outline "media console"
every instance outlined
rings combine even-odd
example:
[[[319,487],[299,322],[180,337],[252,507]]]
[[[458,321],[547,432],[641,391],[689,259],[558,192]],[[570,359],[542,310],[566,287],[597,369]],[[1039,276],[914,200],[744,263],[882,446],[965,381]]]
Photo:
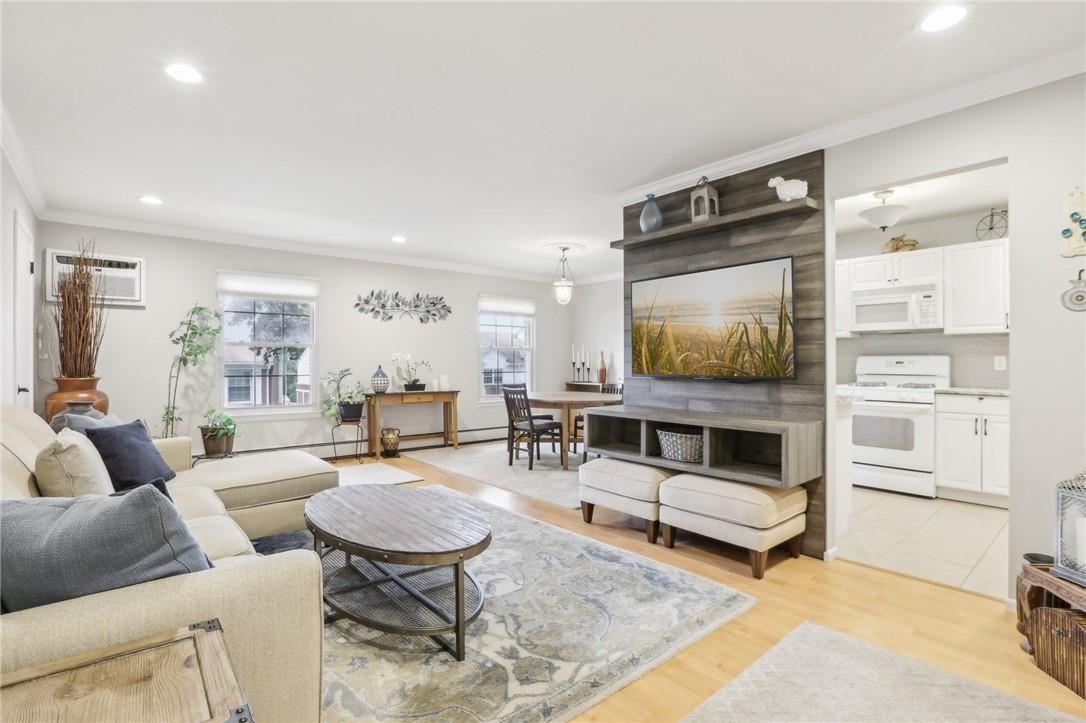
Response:
[[[787,410],[768,411],[763,415],[733,415],[640,406],[620,405],[585,409],[587,452],[654,466],[778,488],[794,487],[821,477],[823,473],[823,421],[814,419],[796,421],[783,418]],[[673,427],[700,429],[704,437],[703,461],[699,464],[668,460],[661,456],[657,429]]]

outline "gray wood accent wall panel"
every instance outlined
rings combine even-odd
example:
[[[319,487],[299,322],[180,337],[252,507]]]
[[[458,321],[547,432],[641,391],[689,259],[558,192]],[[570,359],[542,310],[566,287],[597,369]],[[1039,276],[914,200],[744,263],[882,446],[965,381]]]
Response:
[[[625,369],[624,403],[631,405],[738,415],[759,415],[774,412],[807,420],[813,414],[824,419],[826,370],[825,327],[825,235],[823,210],[716,230],[701,236],[624,251],[624,307]],[[736,383],[706,380],[689,380],[633,377],[630,320],[631,283],[639,280],[781,257],[793,256],[797,378],[790,380],[773,380]],[[818,151],[710,182],[719,193],[721,214],[775,201],[777,192],[766,185],[770,177],[800,178],[809,182],[808,196],[824,205],[823,151]],[[809,494],[808,523],[802,551],[821,558],[826,546],[826,506],[823,479],[806,483]],[[689,222],[689,196],[692,187],[656,197],[666,227]],[[639,219],[643,202],[623,208],[624,237],[640,236]]]

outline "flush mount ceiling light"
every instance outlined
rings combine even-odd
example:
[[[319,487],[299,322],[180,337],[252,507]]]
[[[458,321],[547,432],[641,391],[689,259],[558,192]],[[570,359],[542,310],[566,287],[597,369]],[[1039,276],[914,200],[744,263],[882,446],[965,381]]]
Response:
[[[567,305],[572,302],[574,282],[566,255],[571,247],[566,245],[559,246],[561,253],[561,257],[556,271],[557,277],[553,284],[555,299],[559,305]]]
[[[391,242],[398,244],[403,244],[407,242],[406,236],[400,235],[396,235],[391,238]]]
[[[926,16],[921,22],[919,26],[922,31],[932,33],[941,31],[949,28],[959,23],[967,15],[968,11],[966,7],[959,5],[941,5]]]
[[[159,206],[163,204],[162,199],[156,196],[152,195],[144,195],[139,197],[140,202],[146,205],[155,206]]]
[[[199,83],[203,81],[203,75],[194,67],[185,63],[175,63],[165,67],[165,72],[172,78],[180,82],[191,84]]]
[[[859,217],[872,226],[883,231],[899,222],[909,209],[908,205],[896,204],[887,204],[886,201],[893,196],[893,190],[878,190],[872,195],[882,203],[878,205],[859,212]]]

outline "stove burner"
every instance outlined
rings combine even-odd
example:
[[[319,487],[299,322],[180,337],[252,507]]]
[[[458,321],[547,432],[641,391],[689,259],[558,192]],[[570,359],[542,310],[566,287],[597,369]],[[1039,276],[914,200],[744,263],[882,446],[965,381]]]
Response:
[[[927,383],[912,382],[908,383],[898,384],[899,388],[918,389],[931,389],[935,388],[935,383]]]
[[[858,387],[886,387],[888,383],[881,381],[858,381],[853,384],[853,386]]]

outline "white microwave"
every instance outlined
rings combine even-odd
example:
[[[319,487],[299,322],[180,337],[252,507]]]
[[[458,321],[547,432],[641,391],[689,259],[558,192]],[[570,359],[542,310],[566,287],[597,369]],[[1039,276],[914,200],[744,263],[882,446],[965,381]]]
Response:
[[[876,332],[894,332],[941,329],[943,325],[943,303],[941,286],[935,284],[905,288],[881,289],[853,292],[851,296],[851,331],[855,333]]]

